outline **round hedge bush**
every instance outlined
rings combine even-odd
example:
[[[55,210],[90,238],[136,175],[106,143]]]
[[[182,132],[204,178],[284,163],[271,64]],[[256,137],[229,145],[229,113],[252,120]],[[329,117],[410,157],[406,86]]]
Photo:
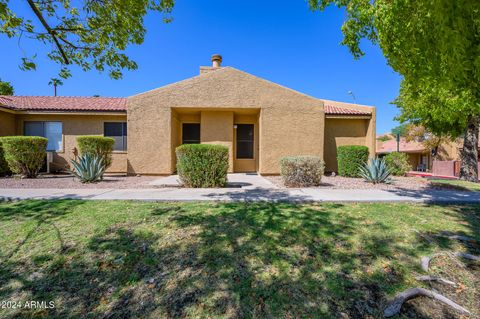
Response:
[[[393,152],[388,154],[384,157],[386,164],[390,171],[392,175],[397,176],[405,176],[407,172],[411,170],[412,169],[411,165],[408,160],[408,155],[405,153],[397,152]]]
[[[359,177],[360,169],[362,167],[367,163],[369,154],[369,150],[367,146],[349,145],[344,146],[338,146],[337,150],[338,174],[341,176],[350,177]]]
[[[0,176],[4,176],[9,174],[10,172],[10,170],[8,164],[5,159],[4,154],[4,152],[2,144],[2,140],[0,137]]]
[[[93,156],[98,156],[102,158],[106,168],[110,167],[112,163],[112,157],[113,147],[115,142],[116,141],[112,138],[101,136],[81,136],[77,137],[77,142],[79,149],[81,155],[89,154]]]
[[[321,184],[321,179],[324,173],[325,164],[321,158],[316,156],[292,156],[288,157],[283,157],[280,161],[281,174],[285,186],[292,187],[302,187],[317,186]]]
[[[44,164],[46,156],[46,149],[48,141],[46,138],[34,136],[9,136],[5,137],[2,137],[1,142],[4,153],[4,157],[10,169],[13,173],[20,174],[28,178],[35,178]]]
[[[220,145],[208,144],[185,144],[176,148],[177,164],[177,173],[185,187],[201,188],[224,187],[227,182],[227,175],[229,163],[229,152],[228,147]]]

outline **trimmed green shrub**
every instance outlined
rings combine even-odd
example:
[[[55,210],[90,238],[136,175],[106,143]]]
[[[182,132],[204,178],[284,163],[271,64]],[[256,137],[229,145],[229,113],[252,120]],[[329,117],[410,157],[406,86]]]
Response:
[[[303,187],[316,186],[320,185],[322,176],[324,172],[325,164],[320,157],[314,156],[292,156],[288,157],[283,157],[280,161],[281,174],[285,186],[292,187]]]
[[[222,187],[226,185],[227,179],[227,174],[229,163],[229,152],[228,147],[220,145],[206,144],[185,144],[176,148],[177,164],[177,172],[181,180],[186,187],[200,188],[215,187]]]
[[[77,136],[77,142],[81,156],[86,154],[95,155],[101,157],[106,168],[110,167],[112,163],[112,157],[113,147],[115,142],[113,138],[106,137],[102,136]]]
[[[10,172],[10,170],[4,156],[4,153],[2,145],[2,140],[0,137],[0,176],[4,176],[9,174]]]
[[[405,176],[407,172],[411,170],[412,169],[411,165],[408,160],[408,155],[405,153],[397,152],[393,152],[388,154],[384,157],[386,164],[390,171],[392,175],[397,176]]]
[[[9,136],[7,137],[2,137],[2,143],[5,159],[11,171],[17,174],[20,174],[28,178],[33,178],[37,176],[39,171],[44,164],[46,156],[46,148],[48,140],[46,138],[33,136]]]
[[[352,177],[359,177],[359,169],[365,165],[368,161],[369,151],[368,147],[364,146],[350,145],[340,146],[337,149],[338,174],[341,176]]]
[[[74,160],[70,160],[73,167],[73,170],[68,171],[75,176],[83,183],[94,183],[100,181],[102,178],[106,168],[103,162],[103,158],[98,155],[87,154],[79,155],[78,161]]]

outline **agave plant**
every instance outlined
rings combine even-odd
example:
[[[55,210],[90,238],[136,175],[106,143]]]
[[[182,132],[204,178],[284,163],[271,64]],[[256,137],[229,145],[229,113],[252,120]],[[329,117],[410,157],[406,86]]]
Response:
[[[360,176],[364,178],[368,182],[375,184],[380,183],[391,183],[391,179],[390,177],[391,173],[384,160],[385,159],[371,159],[368,163],[363,166],[359,167],[359,172]]]
[[[106,166],[101,156],[96,155],[88,154],[84,154],[78,157],[78,161],[74,160],[70,160],[73,167],[73,170],[68,171],[75,176],[83,183],[92,183],[97,182],[103,178],[103,175],[106,169]]]

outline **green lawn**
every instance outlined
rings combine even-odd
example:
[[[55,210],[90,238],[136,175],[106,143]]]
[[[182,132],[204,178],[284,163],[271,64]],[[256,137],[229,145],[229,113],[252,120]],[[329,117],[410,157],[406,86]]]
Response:
[[[379,318],[389,298],[405,288],[428,285],[417,282],[414,277],[422,273],[419,266],[420,256],[439,251],[465,251],[480,255],[479,242],[464,243],[434,236],[442,231],[456,232],[480,240],[480,206],[428,206],[407,204],[339,204],[305,205],[260,203],[166,203],[62,200],[58,201],[23,201],[0,204],[0,300],[42,300],[55,302],[55,309],[0,309],[0,318],[279,318]],[[476,264],[442,257],[432,261],[432,273],[458,282],[460,288],[447,290],[439,286],[433,287],[480,316],[480,267]],[[451,318],[438,303],[410,301],[401,317],[426,318]]]
[[[431,180],[431,184],[434,186],[445,188],[474,191],[480,191],[480,183],[477,183],[460,180],[459,180],[434,179],[436,180]]]

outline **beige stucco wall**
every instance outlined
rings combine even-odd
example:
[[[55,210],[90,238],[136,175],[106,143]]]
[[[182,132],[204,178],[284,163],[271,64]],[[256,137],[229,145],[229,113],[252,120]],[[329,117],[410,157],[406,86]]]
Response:
[[[457,141],[453,141],[444,143],[439,146],[437,155],[437,159],[440,160],[446,161],[455,160],[460,160],[460,150],[462,147],[463,141],[459,140]]]
[[[338,170],[337,159],[337,147],[347,145],[367,145],[370,149],[370,153],[372,154],[372,143],[370,140],[371,119],[358,119],[352,118],[348,119],[336,118],[327,118],[325,123],[325,149],[324,158],[326,165],[325,169],[327,172],[332,171],[336,172]],[[375,148],[373,147],[373,154],[375,154]]]
[[[0,136],[4,136],[13,135],[15,134],[15,115],[9,112],[5,111],[0,111]]]
[[[73,157],[72,148],[77,147],[76,138],[82,135],[104,135],[104,122],[126,122],[126,115],[72,115],[54,115],[38,114],[34,115],[30,114],[16,114],[16,135],[23,135],[23,121],[57,121],[62,122],[63,130],[63,147],[61,151],[57,152],[54,156],[54,162],[55,166],[51,169],[58,170],[66,168]],[[127,152],[114,152],[113,157],[112,165],[107,172],[114,173],[125,173],[127,170]]]
[[[171,139],[177,139],[172,132],[172,109],[200,109],[205,112],[212,111],[236,112],[246,110],[261,111],[258,125],[259,133],[259,172],[263,174],[279,174],[279,161],[282,156],[295,155],[315,155],[323,157],[324,114],[322,101],[297,92],[232,68],[222,68],[217,70],[128,98],[129,174],[170,174],[175,170],[172,155],[174,143]]]
[[[201,114],[200,131],[201,143],[210,144],[215,144],[227,146],[229,149],[229,172],[233,172],[233,118],[234,120],[233,111],[202,111]]]

